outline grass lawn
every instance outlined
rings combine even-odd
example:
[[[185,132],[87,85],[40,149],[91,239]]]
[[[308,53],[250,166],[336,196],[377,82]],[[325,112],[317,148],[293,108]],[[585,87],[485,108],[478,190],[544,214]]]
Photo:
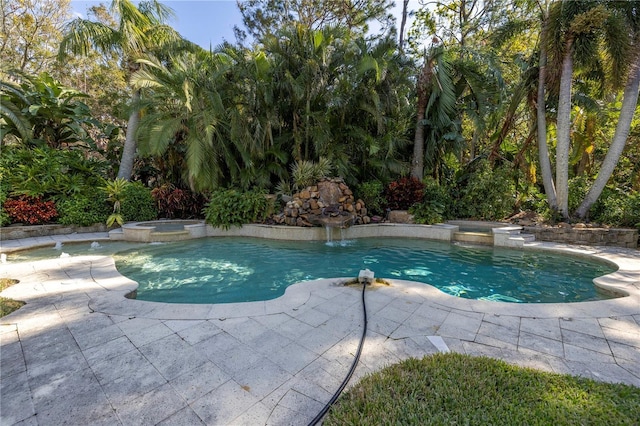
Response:
[[[421,360],[410,359],[369,376],[343,394],[325,417],[322,425],[391,425],[628,425],[638,425],[640,421],[640,388],[628,385],[603,383],[584,378],[550,373],[514,366],[495,359],[450,353],[427,356]]]
[[[8,298],[0,297],[0,317],[3,317],[18,309],[26,303],[21,301],[16,301]],[[10,286],[18,283],[18,281],[16,280],[5,278],[0,278],[0,291],[2,291]]]

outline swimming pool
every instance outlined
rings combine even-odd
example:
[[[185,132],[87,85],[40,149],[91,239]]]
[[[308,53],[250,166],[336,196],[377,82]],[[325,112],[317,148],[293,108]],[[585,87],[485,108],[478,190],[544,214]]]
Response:
[[[401,279],[431,284],[446,293],[464,298],[525,303],[561,303],[608,299],[614,296],[597,291],[592,279],[610,273],[616,269],[609,264],[577,257],[526,250],[514,250],[484,247],[467,247],[429,240],[387,238],[361,239],[328,245],[323,242],[300,242],[225,237],[209,238],[164,244],[146,244],[114,254],[118,271],[138,283],[137,300],[183,303],[225,303],[274,299],[284,294],[286,287],[299,282],[323,278],[356,277],[361,269],[368,268],[380,278]]]

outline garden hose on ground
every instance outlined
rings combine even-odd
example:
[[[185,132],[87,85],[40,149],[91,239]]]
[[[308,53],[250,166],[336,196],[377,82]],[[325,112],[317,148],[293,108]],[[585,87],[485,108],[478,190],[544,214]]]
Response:
[[[326,414],[331,407],[336,401],[348,383],[352,376],[358,363],[366,336],[368,323],[367,316],[365,298],[365,290],[367,285],[366,280],[363,282],[362,293],[363,325],[363,329],[360,341],[353,361],[349,371],[341,384],[330,400],[309,424],[309,426],[314,426],[318,424]]]

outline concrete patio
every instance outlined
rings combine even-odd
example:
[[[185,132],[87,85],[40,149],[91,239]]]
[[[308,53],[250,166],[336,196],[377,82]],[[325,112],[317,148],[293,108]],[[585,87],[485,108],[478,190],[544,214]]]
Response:
[[[19,264],[10,261],[0,265],[0,277],[16,278],[21,282],[2,292],[2,296],[27,301],[27,305],[0,320],[0,425],[32,425],[159,425],[302,425],[313,419],[336,390],[351,365],[362,329],[361,288],[344,286],[336,278],[292,285],[283,297],[271,301],[217,305],[184,305],[136,301],[123,297],[137,285],[117,272],[111,258],[102,256],[74,256]],[[629,249],[561,246],[550,243],[531,243],[529,248],[541,248],[596,255],[619,264],[621,270],[600,280],[602,284],[631,294],[627,297],[597,302],[528,305],[460,299],[445,294],[428,285],[394,280],[391,286],[372,287],[365,293],[370,326],[361,359],[351,384],[363,376],[404,359],[448,350],[475,355],[485,355],[532,368],[640,386],[640,251]],[[62,241],[99,241],[109,237],[104,233],[2,241],[0,252]]]

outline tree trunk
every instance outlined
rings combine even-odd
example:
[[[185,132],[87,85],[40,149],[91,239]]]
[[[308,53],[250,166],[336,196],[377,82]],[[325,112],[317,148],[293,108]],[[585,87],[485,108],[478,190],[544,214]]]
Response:
[[[409,0],[403,0],[402,16],[401,21],[399,39],[398,47],[399,45],[399,51],[402,52],[404,51],[404,35],[405,29],[408,13],[408,4]]]
[[[576,216],[584,218],[591,207],[598,199],[612,174],[624,149],[630,130],[640,92],[640,53],[629,75],[627,83],[624,89],[622,104],[618,121],[611,145],[606,155],[597,177],[582,203],[576,211]]]
[[[136,150],[137,146],[135,133],[136,133],[140,118],[139,111],[137,107],[141,95],[140,90],[135,90],[132,97],[132,110],[128,122],[125,142],[123,150],[119,169],[117,177],[130,180],[132,176],[134,162],[136,155]]]
[[[428,100],[428,88],[431,80],[432,68],[432,62],[429,58],[425,58],[425,64],[418,78],[417,88],[418,96],[417,108],[416,125],[413,154],[412,159],[410,176],[422,180],[424,176],[424,126],[423,121],[425,118],[426,108]]]
[[[570,143],[571,111],[571,98],[573,63],[573,39],[569,38],[566,42],[565,51],[562,63],[562,67],[560,81],[557,120],[556,169],[556,189],[557,205],[559,213],[565,218],[569,217],[568,206],[568,174]]]
[[[553,175],[550,162],[546,134],[547,129],[546,118],[546,110],[545,91],[546,77],[547,55],[546,42],[548,19],[548,12],[545,12],[540,47],[539,77],[537,96],[537,128],[539,160],[542,178],[547,201],[550,209],[557,210],[557,203],[555,187],[553,179]]]

